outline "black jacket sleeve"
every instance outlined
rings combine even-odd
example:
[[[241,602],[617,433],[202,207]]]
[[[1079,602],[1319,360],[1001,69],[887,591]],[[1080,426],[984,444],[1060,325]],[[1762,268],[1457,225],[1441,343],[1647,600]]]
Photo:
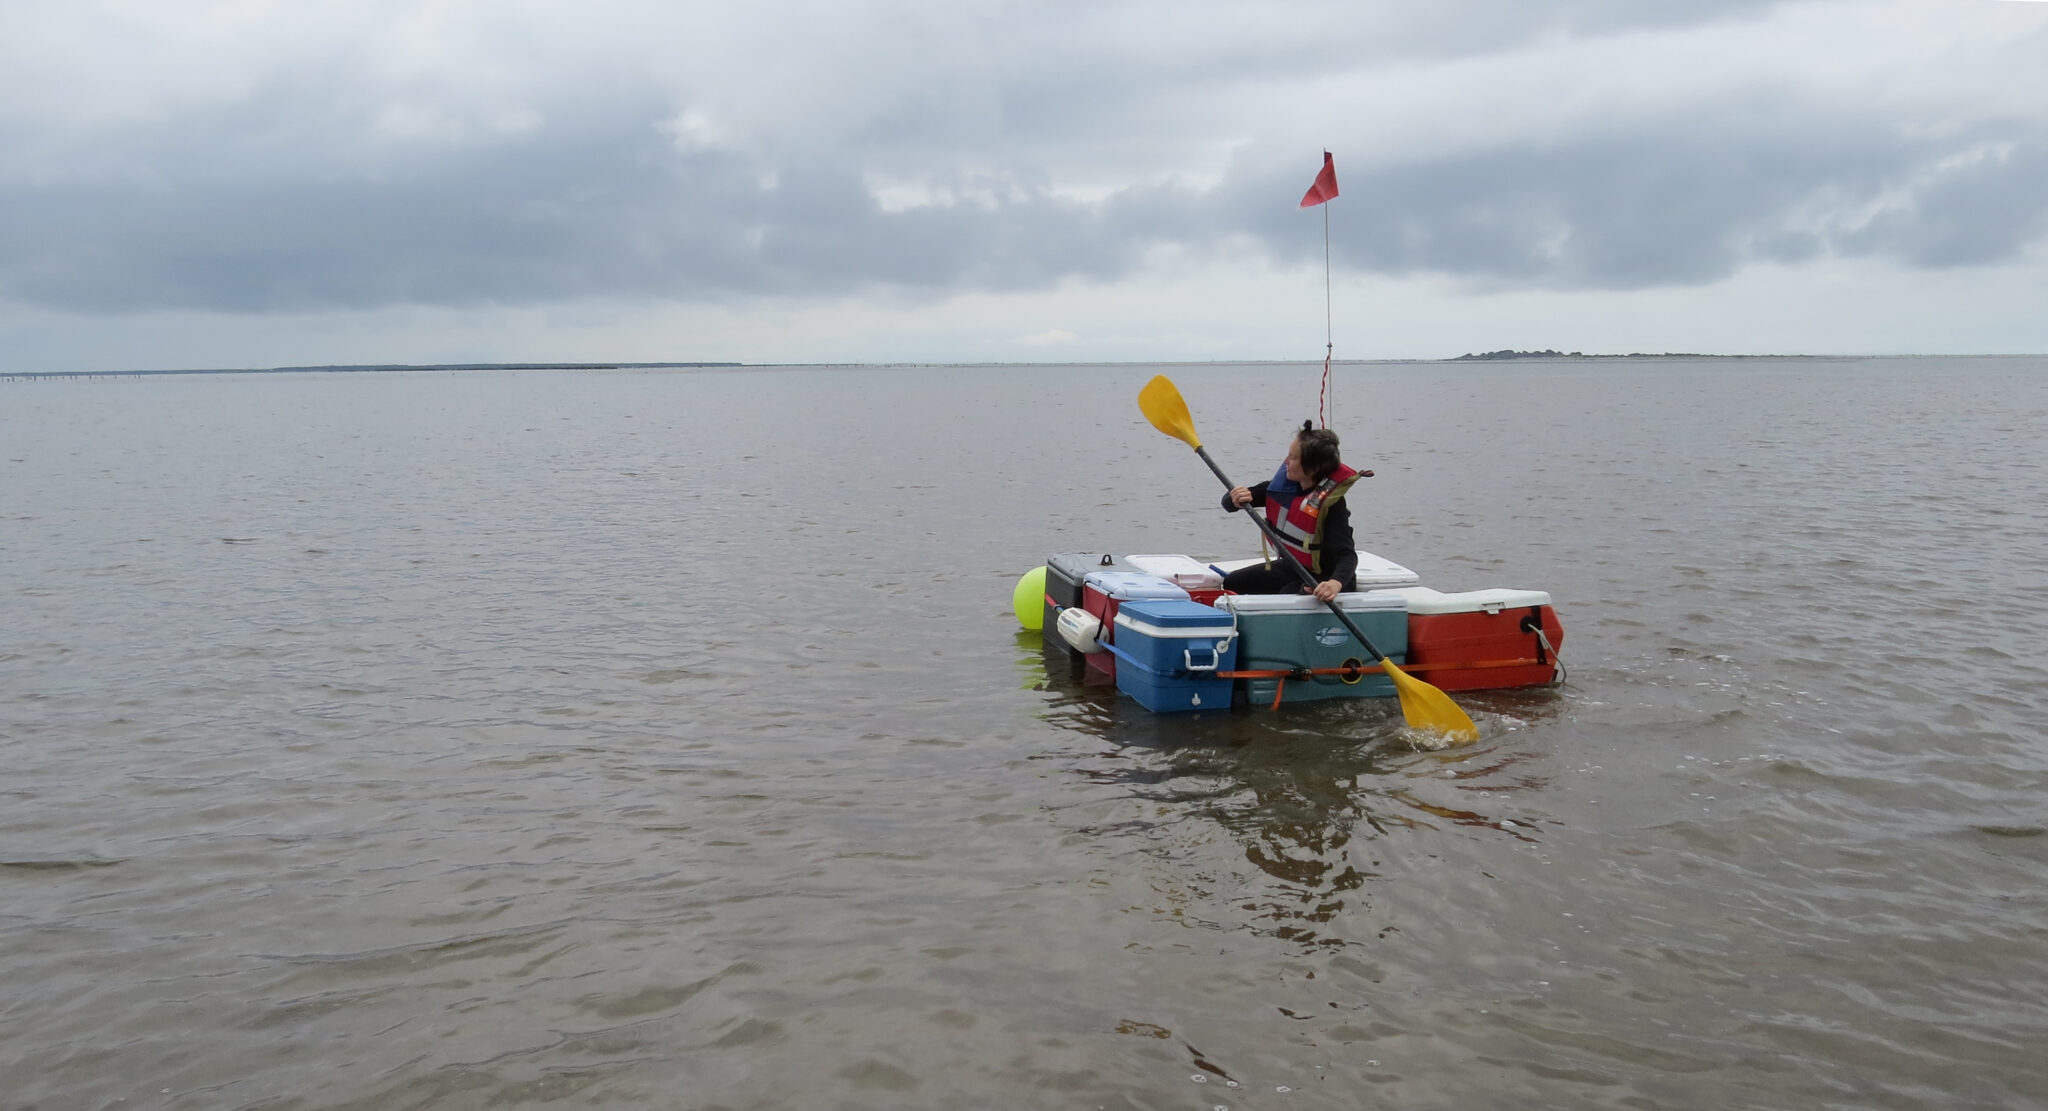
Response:
[[[1248,487],[1252,495],[1250,506],[1255,507],[1263,507],[1265,503],[1265,496],[1270,481],[1263,481]],[[1226,511],[1235,512],[1240,508],[1231,502],[1230,492],[1226,490],[1221,499],[1221,504]]]

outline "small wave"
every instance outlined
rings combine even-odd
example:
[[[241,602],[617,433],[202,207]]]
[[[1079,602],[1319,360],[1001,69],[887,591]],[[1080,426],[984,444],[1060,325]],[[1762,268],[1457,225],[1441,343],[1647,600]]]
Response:
[[[1975,825],[1970,827],[1976,831],[1994,836],[2015,838],[2048,835],[2048,828],[2036,825]]]
[[[10,869],[24,871],[65,871],[83,869],[112,867],[122,864],[125,860],[104,858],[90,855],[52,855],[28,854],[0,858],[0,869]]]

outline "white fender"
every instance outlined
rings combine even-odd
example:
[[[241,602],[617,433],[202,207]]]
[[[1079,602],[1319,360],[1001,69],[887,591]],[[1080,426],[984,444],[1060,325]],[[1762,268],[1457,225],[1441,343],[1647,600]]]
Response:
[[[1101,632],[1101,623],[1095,616],[1080,608],[1069,607],[1061,610],[1056,623],[1062,639],[1076,650],[1084,654],[1095,654],[1103,651],[1104,647],[1097,639]]]

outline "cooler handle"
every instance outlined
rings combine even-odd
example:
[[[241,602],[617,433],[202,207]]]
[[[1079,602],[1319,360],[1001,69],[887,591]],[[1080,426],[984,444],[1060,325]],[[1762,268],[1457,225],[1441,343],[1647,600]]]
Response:
[[[1220,663],[1220,653],[1214,649],[1208,649],[1208,663],[1204,665],[1197,665],[1192,658],[1193,648],[1184,648],[1185,670],[1192,672],[1212,672],[1217,671]]]

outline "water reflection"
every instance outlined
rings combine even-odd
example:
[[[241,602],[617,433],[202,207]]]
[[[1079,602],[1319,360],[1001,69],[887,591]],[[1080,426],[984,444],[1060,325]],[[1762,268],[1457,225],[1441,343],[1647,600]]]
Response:
[[[1339,947],[1357,942],[1380,875],[1380,841],[1458,826],[1535,843],[1541,819],[1529,817],[1518,801],[1548,785],[1538,754],[1514,744],[1523,724],[1557,714],[1560,698],[1555,691],[1487,692],[1501,698],[1466,698],[1486,734],[1478,744],[1436,752],[1415,749],[1394,699],[1346,700],[1288,706],[1279,712],[1250,708],[1189,714],[1154,714],[1057,654],[1043,654],[1036,635],[1019,639],[1019,666],[1043,697],[1042,719],[1102,743],[1072,762],[1072,773],[1140,804],[1138,816],[1083,826],[1077,832],[1107,840],[1138,839],[1138,852],[1183,863],[1180,887],[1204,906],[1191,910],[1212,926],[1236,925],[1307,948]],[[1246,865],[1219,876],[1213,846],[1220,828]]]

